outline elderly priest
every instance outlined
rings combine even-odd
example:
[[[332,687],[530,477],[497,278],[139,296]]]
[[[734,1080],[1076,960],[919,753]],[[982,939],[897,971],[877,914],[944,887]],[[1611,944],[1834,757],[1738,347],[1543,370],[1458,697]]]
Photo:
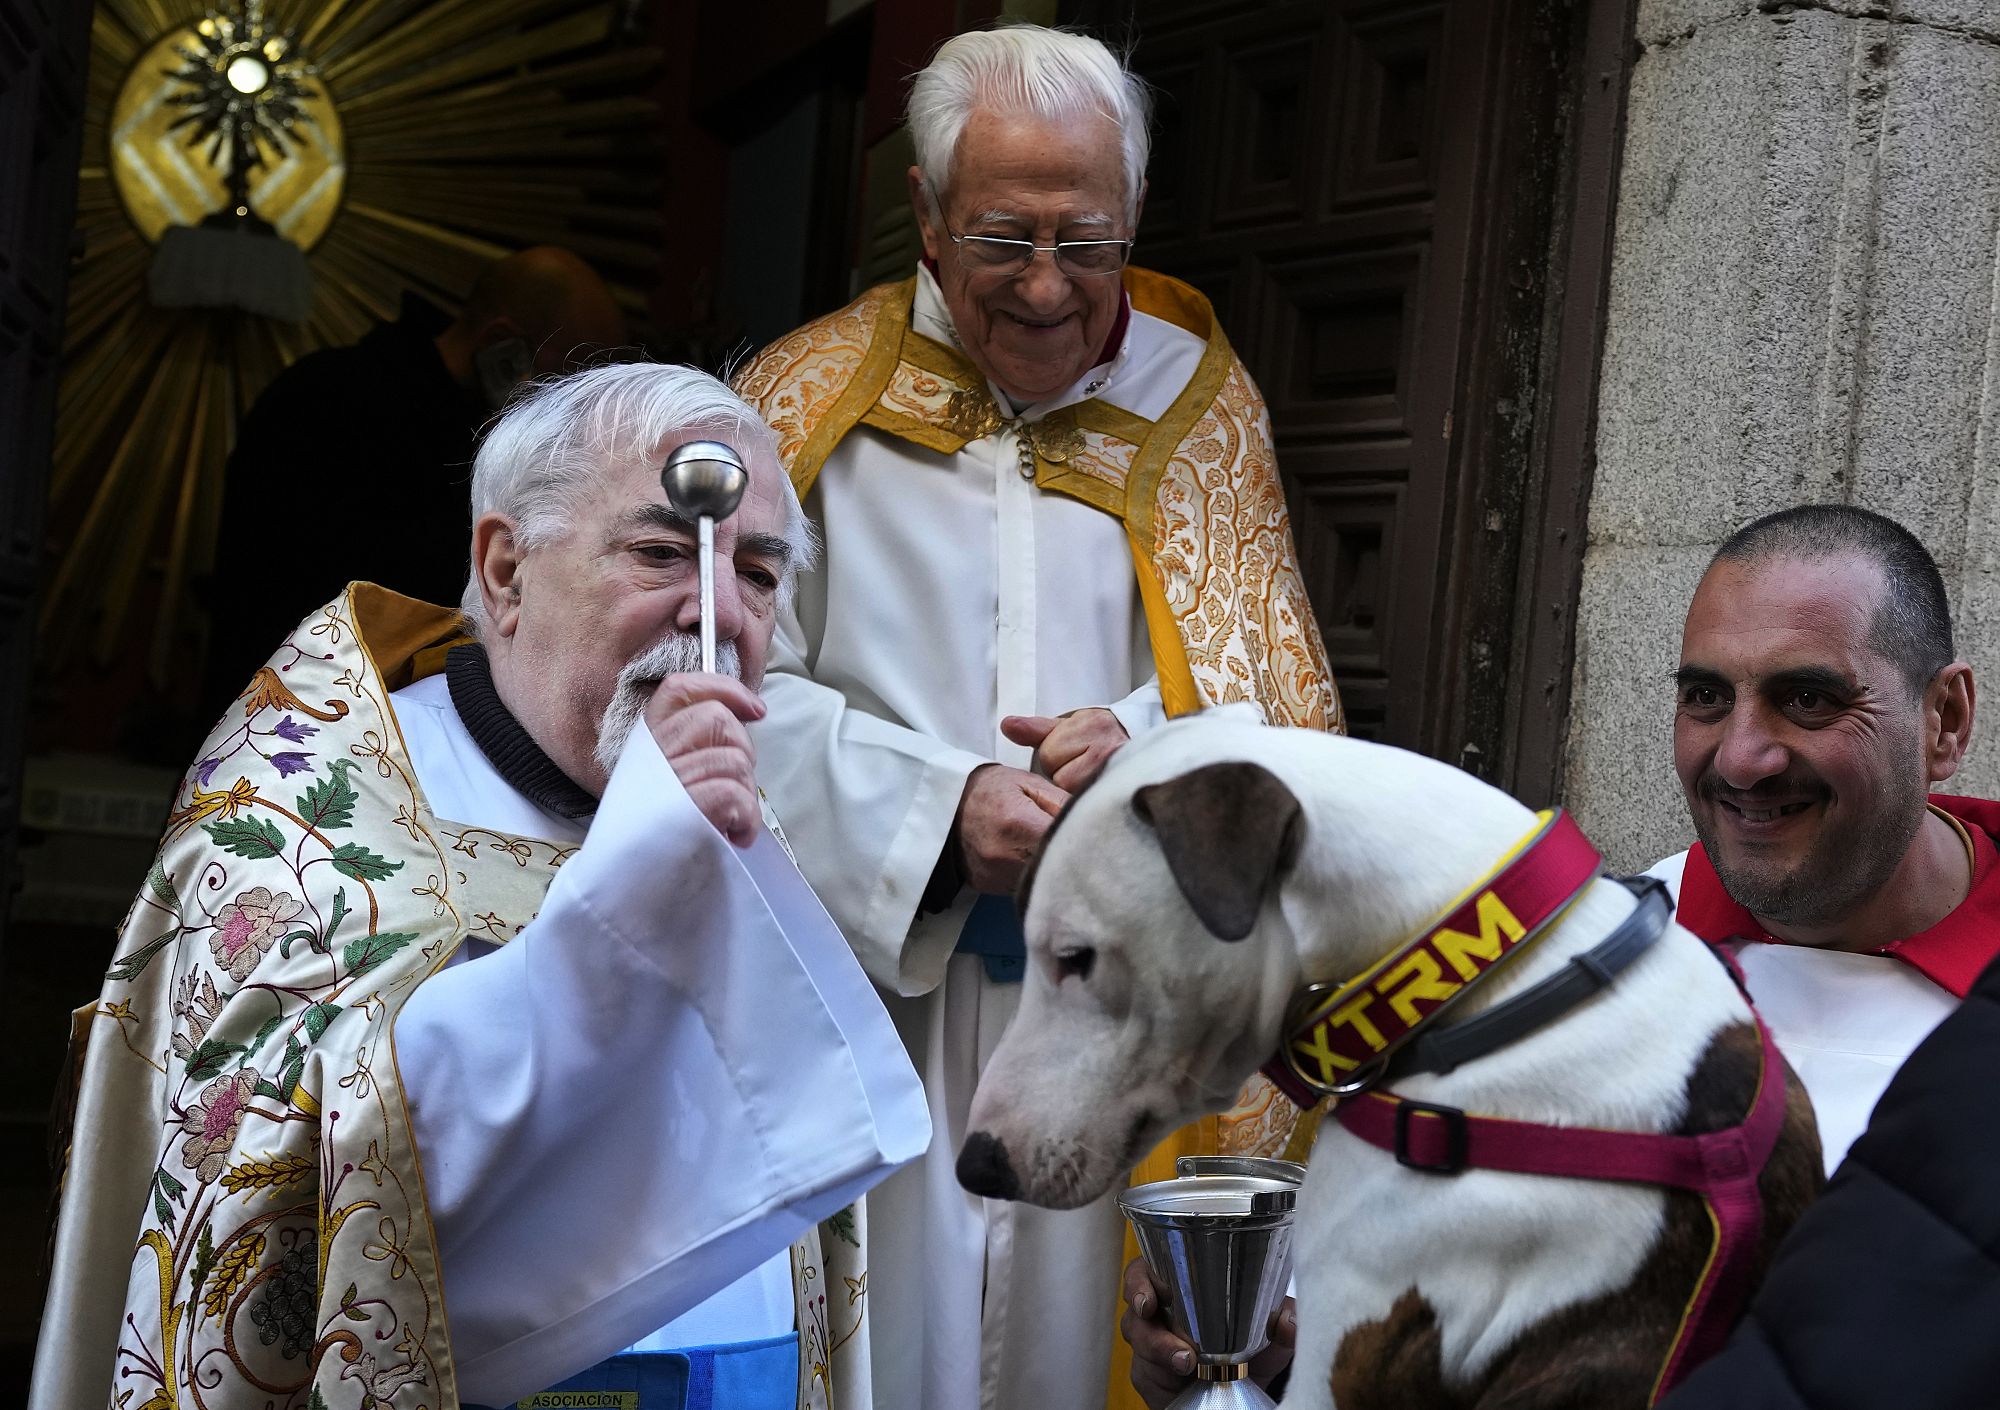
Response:
[[[812,541],[762,422],[720,383],[691,369],[624,364],[542,385],[506,412],[477,457],[469,619],[358,583],[298,627],[232,706],[188,777],[97,1004],[78,1012],[81,1077],[33,1405],[219,1409],[497,1406],[555,1387],[631,1403],[760,1409],[867,1403],[866,1364],[833,1349],[859,1316],[861,1224],[847,1206],[929,1140],[922,1093],[880,1003],[762,812],[744,722],[759,718],[766,647]],[[751,471],[741,510],[718,526],[717,673],[700,673],[694,529],[664,498],[661,461],[690,438],[729,442]]]
[[[825,536],[826,570],[804,586],[774,650],[769,717],[754,728],[769,792],[791,829],[802,867],[880,985],[924,1076],[937,1129],[960,1133],[981,1066],[1016,1004],[1022,939],[1008,894],[1054,813],[1129,736],[1202,704],[1253,700],[1272,723],[1337,729],[1340,707],[1298,570],[1263,400],[1198,291],[1128,264],[1143,197],[1148,138],[1145,86],[1097,39],[1023,24],[950,39],[914,81],[908,108],[917,159],[908,180],[926,259],[914,272],[772,345],[737,383],[777,429],[788,472]],[[1111,1200],[1065,1214],[970,1198],[953,1176],[954,1138],[873,1194],[875,1374],[895,1404],[948,1410],[1102,1404],[1124,1228]],[[1290,1114],[1263,1083],[1190,1141],[1273,1155],[1285,1148]]]

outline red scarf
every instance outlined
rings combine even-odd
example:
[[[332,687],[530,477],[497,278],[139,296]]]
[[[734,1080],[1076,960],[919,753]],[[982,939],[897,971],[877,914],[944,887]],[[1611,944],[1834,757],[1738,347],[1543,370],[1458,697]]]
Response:
[[[2000,850],[2000,802],[1948,795],[1932,795],[1929,802],[1964,825],[1974,844],[1973,884],[1967,899],[1931,928],[1873,951],[1903,961],[1958,998],[1963,998],[1976,978],[2000,953]],[[1680,891],[1677,918],[1681,924],[1709,942],[1743,940],[1761,943],[1788,943],[1771,936],[1748,911],[1728,896],[1699,842],[1689,851]]]

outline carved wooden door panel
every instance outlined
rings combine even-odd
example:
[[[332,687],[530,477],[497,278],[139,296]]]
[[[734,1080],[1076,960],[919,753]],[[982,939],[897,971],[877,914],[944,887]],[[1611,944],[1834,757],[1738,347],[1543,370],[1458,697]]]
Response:
[[[1479,753],[1449,701],[1483,607],[1453,603],[1488,530],[1484,515],[1462,514],[1466,404],[1481,388],[1474,364],[1494,297],[1488,232],[1497,224],[1492,155],[1511,116],[1503,93],[1510,7],[1502,0],[1305,0],[1294,4],[1143,0],[1127,12],[1139,37],[1134,66],[1159,90],[1157,137],[1136,262],[1183,277],[1208,293],[1269,404],[1303,569],[1355,733],[1477,765]],[[1493,619],[1505,657],[1507,603]]]

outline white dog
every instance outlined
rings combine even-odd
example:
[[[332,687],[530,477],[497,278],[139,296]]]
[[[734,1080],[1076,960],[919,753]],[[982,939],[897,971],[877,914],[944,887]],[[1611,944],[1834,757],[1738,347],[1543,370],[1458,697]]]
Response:
[[[1224,1108],[1245,1078],[1278,1051],[1289,1005],[1305,983],[1348,980],[1423,930],[1535,827],[1535,814],[1502,793],[1446,765],[1399,750],[1312,732],[1271,729],[1220,713],[1174,723],[1125,748],[1059,820],[1022,892],[1030,962],[1024,996],[978,1088],[958,1170],[974,1192],[1069,1208],[1103,1195],[1157,1141],[1197,1114]],[[1301,1194],[1296,1241],[1299,1334],[1287,1407],[1636,1406],[1647,1404],[1711,1247],[1709,1215],[1700,1197],[1651,1185],[1474,1169],[1447,1175],[1413,1169],[1326,1119]],[[1528,1122],[1643,1132],[1712,1131],[1742,1120],[1762,1052],[1749,1008],[1727,971],[1699,940],[1673,924],[1608,988],[1518,1041],[1447,1073],[1401,1076],[1390,1084],[1399,1096]],[[1552,975],[1620,926],[1639,904],[1623,885],[1599,878],[1545,935],[1520,950],[1449,1011],[1455,1024]],[[1760,1182],[1765,1211],[1754,1271],[1821,1182],[1817,1140],[1805,1095],[1787,1069],[1783,1129]]]

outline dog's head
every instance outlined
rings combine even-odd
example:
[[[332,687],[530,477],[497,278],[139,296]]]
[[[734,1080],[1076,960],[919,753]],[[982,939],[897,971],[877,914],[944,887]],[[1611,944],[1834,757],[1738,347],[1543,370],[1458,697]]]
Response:
[[[1529,825],[1527,809],[1455,769],[1400,751],[1309,731],[1270,729],[1219,712],[1166,726],[1119,752],[1096,783],[1078,795],[1052,829],[1021,893],[1030,962],[1020,1007],[981,1079],[958,1167],[961,1182],[976,1193],[1069,1208],[1099,1197],[1163,1136],[1198,1113],[1226,1109],[1245,1078],[1276,1050],[1285,1013],[1307,967],[1315,978],[1342,978],[1366,966],[1445,903]]]

